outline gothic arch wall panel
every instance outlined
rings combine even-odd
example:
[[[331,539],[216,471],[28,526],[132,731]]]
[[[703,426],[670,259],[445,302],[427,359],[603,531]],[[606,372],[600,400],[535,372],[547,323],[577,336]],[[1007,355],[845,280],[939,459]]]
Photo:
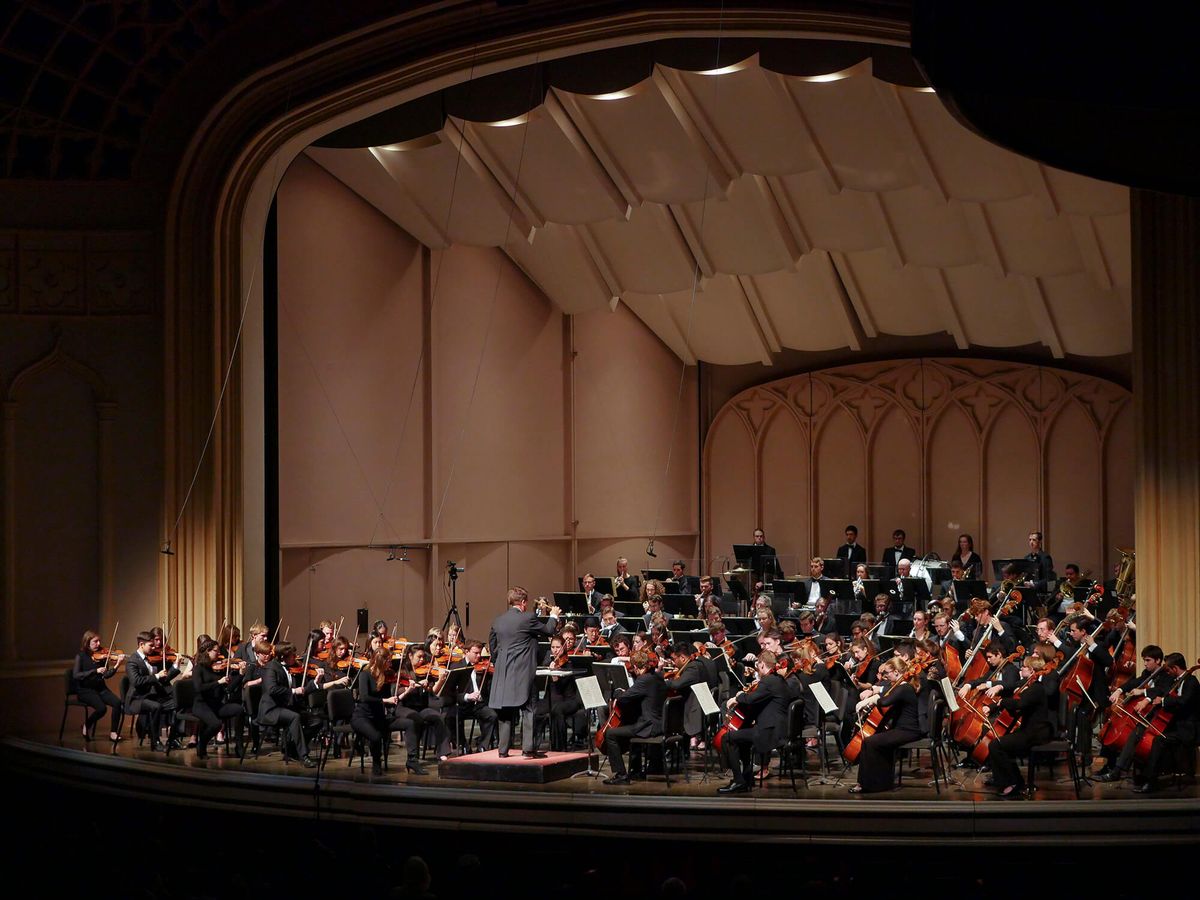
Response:
[[[948,557],[960,532],[971,533],[984,560],[1025,555],[1027,531],[1041,529],[1057,562],[1073,561],[1099,574],[1113,563],[1113,547],[1131,545],[1133,434],[1130,393],[1112,382],[1071,372],[1002,361],[933,358],[865,363],[786,378],[738,393],[717,415],[704,445],[703,489],[707,524],[703,553],[709,558],[728,554],[730,543],[748,541],[754,525],[763,525],[790,572],[800,571],[809,555],[830,556],[841,542],[843,525],[855,521],[872,560],[879,558],[894,528],[904,528],[911,546]]]

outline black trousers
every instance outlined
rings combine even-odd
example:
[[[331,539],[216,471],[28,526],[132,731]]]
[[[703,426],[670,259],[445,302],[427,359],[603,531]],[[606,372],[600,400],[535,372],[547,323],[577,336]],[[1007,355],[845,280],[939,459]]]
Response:
[[[1031,747],[1046,742],[1052,737],[1053,731],[1049,723],[1044,723],[1040,726],[1032,729],[1020,728],[992,742],[989,749],[988,764],[991,768],[995,786],[1001,790],[1011,785],[1023,786],[1024,782],[1020,769],[1016,761],[1017,757],[1027,754]]]
[[[734,783],[749,784],[753,779],[754,743],[759,730],[752,726],[727,732],[722,745],[726,763],[732,771]]]
[[[214,708],[205,702],[196,702],[193,707],[192,712],[202,723],[197,735],[197,753],[204,754],[207,750],[207,744],[219,731],[224,719],[232,719],[234,723],[233,731],[240,745],[243,709],[239,703],[225,703],[218,708]]]
[[[152,747],[157,745],[163,717],[175,711],[175,702],[173,697],[157,698],[146,697],[140,700],[140,714],[145,716],[147,727],[150,733]]]
[[[550,705],[548,698],[539,702],[538,707],[537,718],[539,725],[549,714],[550,724],[550,745],[552,750],[563,751],[567,748],[567,720],[571,718],[576,736],[582,735],[586,728],[586,720],[582,701],[578,696],[559,700]]]
[[[420,721],[416,711],[399,705],[389,723],[390,731],[399,731],[403,733],[407,756],[407,760],[414,763],[418,760],[420,748]]]
[[[363,738],[367,743],[373,764],[377,766],[381,764],[384,739],[391,734],[391,723],[384,717],[371,717],[355,714],[351,719],[350,723],[355,733]],[[415,718],[412,722],[415,730]]]
[[[890,729],[877,733],[866,738],[863,742],[858,761],[858,782],[862,787],[864,792],[874,792],[890,790],[894,787],[895,759],[896,749],[906,743],[919,739],[921,735],[916,731]]]
[[[464,719],[473,718],[478,722],[481,748],[490,748],[495,733],[498,720],[497,711],[483,703],[473,702],[464,702],[453,709],[456,730],[457,742],[460,748],[464,747],[466,742],[465,738]]]
[[[301,714],[293,709],[277,706],[259,719],[259,724],[279,728],[281,732],[286,735],[286,741],[293,749],[297,756],[304,757],[308,755],[308,748],[304,734]]]
[[[84,688],[79,689],[77,696],[79,701],[87,705],[91,710],[86,719],[87,728],[90,734],[95,725],[103,716],[106,708],[112,708],[110,732],[118,732],[123,707],[120,699],[112,692],[105,687],[99,690]]]
[[[623,757],[623,753],[629,748],[630,740],[636,736],[636,726],[631,725],[608,728],[605,734],[605,751],[608,757],[613,775],[623,775],[627,773]]]

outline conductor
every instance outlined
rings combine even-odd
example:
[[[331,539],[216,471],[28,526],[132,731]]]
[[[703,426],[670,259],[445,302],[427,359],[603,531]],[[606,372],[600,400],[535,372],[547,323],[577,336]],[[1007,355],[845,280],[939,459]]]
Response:
[[[519,709],[522,723],[522,757],[527,758],[541,758],[545,755],[538,752],[534,743],[536,734],[534,719],[535,703],[534,684],[537,660],[537,644],[539,637],[551,637],[555,632],[556,619],[560,614],[559,607],[552,607],[547,621],[541,624],[534,613],[527,612],[528,594],[522,587],[512,587],[507,594],[508,609],[493,622],[489,637],[489,649],[495,669],[488,705],[497,711],[499,756],[506,759],[511,746],[513,721]]]

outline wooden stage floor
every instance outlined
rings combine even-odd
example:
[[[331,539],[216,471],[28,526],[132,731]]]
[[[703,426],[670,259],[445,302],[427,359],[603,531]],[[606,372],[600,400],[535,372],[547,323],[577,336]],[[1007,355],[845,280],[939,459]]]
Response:
[[[55,734],[0,740],[0,761],[18,776],[118,795],[155,797],[159,802],[227,808],[255,802],[267,814],[401,826],[407,817],[420,816],[428,827],[462,830],[487,829],[584,835],[663,835],[704,840],[754,840],[775,843],[894,842],[898,833],[908,842],[1042,843],[1068,838],[1071,843],[1200,842],[1200,787],[1193,783],[1163,786],[1151,796],[1132,793],[1129,782],[1115,785],[1085,783],[1078,801],[1062,764],[1051,773],[1039,769],[1037,797],[1021,801],[999,799],[974,769],[953,769],[949,789],[933,790],[929,768],[905,770],[902,786],[887,794],[850,795],[854,771],[825,780],[810,755],[809,785],[772,773],[753,794],[725,797],[715,792],[728,778],[702,772],[702,754],[695,754],[687,767],[689,780],[673,775],[669,789],[660,775],[622,787],[604,786],[599,778],[583,775],[542,784],[510,784],[438,777],[436,759],[427,760],[428,776],[410,776],[403,771],[403,749],[392,746],[392,770],[377,778],[342,759],[332,759],[320,776],[294,763],[284,766],[277,751],[241,762],[222,748],[200,761],[190,749],[166,755],[138,747],[136,741],[84,743],[77,732],[59,745]]]

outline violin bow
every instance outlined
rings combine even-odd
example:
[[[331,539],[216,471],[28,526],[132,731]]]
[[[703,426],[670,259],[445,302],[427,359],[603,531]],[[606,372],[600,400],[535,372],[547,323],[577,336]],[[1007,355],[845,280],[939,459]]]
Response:
[[[271,643],[274,644],[279,633],[279,630],[282,625],[282,619],[277,624],[276,628],[273,634],[271,639]]]
[[[119,619],[114,627],[113,635],[106,654],[105,663],[105,670],[107,670],[111,662],[112,649],[115,645],[115,640],[118,628],[119,628]]]

